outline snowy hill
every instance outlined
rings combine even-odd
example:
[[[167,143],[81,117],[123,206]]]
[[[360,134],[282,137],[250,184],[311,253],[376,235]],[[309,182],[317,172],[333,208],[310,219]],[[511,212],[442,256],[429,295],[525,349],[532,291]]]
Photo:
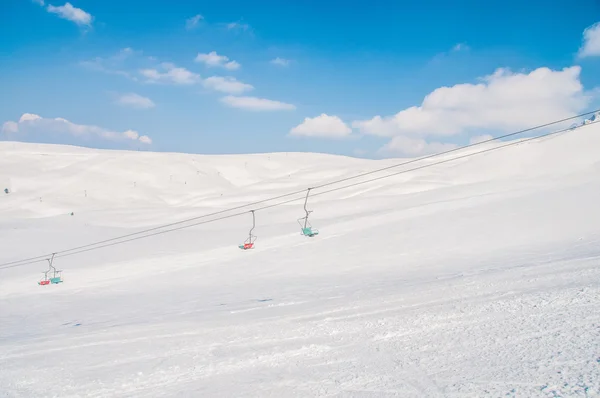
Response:
[[[55,266],[64,271],[64,284],[38,287],[45,263],[0,269],[0,397],[257,396],[447,397],[464,396],[600,396],[600,125],[594,124],[561,134],[327,193],[319,192],[386,174],[381,173],[314,191],[309,203],[312,223],[321,233],[313,238],[302,237],[296,219],[303,216],[303,192],[278,201],[299,200],[256,212],[256,249],[243,251],[236,246],[246,238],[253,219],[247,214],[58,259]],[[207,156],[183,154],[96,150],[72,147],[0,142],[0,188],[11,192],[0,197],[0,263],[59,251],[262,200],[399,163],[400,159],[375,161],[327,155],[292,153]],[[389,173],[463,155],[459,152],[393,169]]]

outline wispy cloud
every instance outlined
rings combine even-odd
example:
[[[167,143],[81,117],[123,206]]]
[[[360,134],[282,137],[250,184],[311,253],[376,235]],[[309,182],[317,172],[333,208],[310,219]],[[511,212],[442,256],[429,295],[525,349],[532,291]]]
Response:
[[[138,138],[139,141],[145,144],[152,144],[152,139],[146,135],[143,135]]]
[[[466,51],[470,50],[470,47],[464,43],[459,43],[452,47],[452,52]]]
[[[198,14],[186,20],[186,25],[185,25],[187,30],[191,30],[197,27],[200,21],[204,19],[204,18],[202,15]]]
[[[3,123],[2,127],[0,131],[3,133],[8,134],[15,134],[19,131],[19,126],[17,122],[11,121],[6,121],[8,122]]]
[[[237,22],[230,22],[232,23],[227,23],[226,26],[228,30],[236,30],[247,31],[251,28],[250,27],[248,24]]]
[[[227,77],[213,76],[203,80],[202,83],[205,87],[213,90],[231,94],[240,94],[247,91],[253,90],[255,88],[251,85],[239,81],[233,77]]]
[[[155,103],[150,99],[135,93],[128,93],[120,95],[115,102],[120,105],[123,106],[140,109],[146,109],[150,108],[155,107]]]
[[[2,132],[14,135],[21,134],[47,134],[52,133],[67,134],[76,137],[85,138],[93,137],[113,141],[138,141],[142,143],[148,144],[152,143],[151,138],[146,135],[140,135],[137,131],[131,130],[127,130],[123,132],[118,132],[92,125],[77,124],[63,118],[44,118],[35,114],[26,113],[21,116],[18,122],[10,121],[4,123],[2,127]]]
[[[432,58],[430,62],[437,63],[442,61],[454,55],[461,53],[466,53],[470,52],[470,48],[467,44],[463,43],[457,43],[450,49],[446,51],[441,52],[437,54]]]
[[[208,53],[200,53],[196,56],[195,61],[196,62],[205,64],[208,67],[220,67],[224,68],[228,70],[235,70],[239,69],[241,65],[235,61],[230,61],[228,57],[223,55],[218,55],[215,50]]]
[[[123,48],[117,52],[118,53],[113,56],[113,58],[119,60],[123,60],[137,54],[141,55],[143,51],[137,51],[133,49],[130,47],[125,47],[127,48]]]
[[[199,83],[201,80],[200,75],[192,72],[182,67],[178,67],[172,63],[164,62],[159,65],[160,70],[151,68],[147,69],[143,69],[139,71],[141,75],[145,77],[147,82],[152,83],[161,83],[181,85],[190,85]]]
[[[125,63],[129,60],[133,60],[141,57],[143,51],[138,51],[128,47],[120,50],[115,54],[109,57],[104,58],[102,57],[97,57],[88,61],[80,61],[80,65],[94,71],[102,72],[108,74],[119,75],[134,80],[138,80],[133,73],[126,71]]]
[[[50,13],[56,14],[61,18],[72,21],[73,22],[80,26],[91,26],[92,20],[93,19],[92,15],[79,8],[74,7],[73,5],[68,2],[62,6],[58,6],[48,5],[47,10]]]
[[[212,76],[204,79],[197,73],[169,62],[159,63],[155,57],[142,56],[142,52],[127,48],[123,48],[118,53],[106,58],[98,57],[90,61],[86,61],[79,63],[89,69],[109,74],[120,75],[135,81],[139,81],[147,83],[155,83],[179,85],[194,85],[201,84],[207,89],[230,94],[240,94],[255,88],[251,85],[240,81],[233,77]],[[221,67],[227,69],[235,69],[239,65],[234,61],[230,61],[227,57],[219,55],[215,52],[207,54],[199,54],[196,62],[201,62],[213,67]],[[134,98],[126,98],[132,106]],[[140,98],[135,98],[141,107]]]
[[[291,61],[287,59],[279,58],[281,57],[276,57],[276,58],[271,60],[270,63],[274,65],[281,66],[285,67],[289,65]]]
[[[119,75],[125,77],[135,80],[137,79],[129,73],[125,71],[121,70],[111,69],[103,65],[102,58],[95,58],[94,60],[88,61],[82,61],[78,64],[91,70],[92,70],[109,74]]]
[[[221,98],[221,102],[230,107],[254,111],[266,111],[289,110],[293,110],[297,108],[292,104],[262,98],[243,96],[245,97],[229,96]]]

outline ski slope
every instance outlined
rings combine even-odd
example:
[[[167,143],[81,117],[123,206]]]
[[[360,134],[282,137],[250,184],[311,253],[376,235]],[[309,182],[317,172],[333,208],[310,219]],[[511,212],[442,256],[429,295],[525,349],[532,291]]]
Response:
[[[321,233],[313,238],[303,237],[295,220],[303,216],[303,193],[293,196],[300,200],[256,212],[256,246],[245,252],[236,247],[247,237],[252,221],[250,213],[55,260],[57,268],[64,270],[64,284],[45,286],[36,285],[47,265],[43,263],[0,269],[0,397],[560,397],[600,397],[600,125],[594,124],[569,132],[339,190],[309,199],[312,223]],[[320,154],[288,153],[207,156],[201,155],[97,150],[74,147],[1,142],[0,187],[11,192],[0,196],[0,263],[59,251],[258,201],[394,164],[402,160],[367,160]],[[421,165],[416,163],[388,171],[393,172]],[[340,183],[346,185],[380,175]]]

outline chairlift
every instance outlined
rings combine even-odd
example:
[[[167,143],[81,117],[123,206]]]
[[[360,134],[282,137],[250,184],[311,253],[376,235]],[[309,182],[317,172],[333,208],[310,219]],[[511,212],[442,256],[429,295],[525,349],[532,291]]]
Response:
[[[306,198],[305,197],[304,210],[307,216],[300,218],[297,220],[300,225],[301,229],[301,233],[305,236],[309,237],[313,237],[319,234],[318,230],[314,229],[308,220],[309,215],[313,210],[307,210],[307,203],[311,188],[308,188]]]
[[[47,259],[49,266],[49,268],[46,272],[45,270],[43,279],[38,282],[39,285],[43,285],[56,284],[63,282],[62,275],[62,270],[57,270],[53,265],[53,260],[56,253],[53,253],[51,259]],[[48,278],[48,274],[52,271],[52,277]]]
[[[253,249],[254,245],[254,243],[257,238],[256,236],[252,234],[252,232],[255,228],[255,211],[251,210],[253,222],[252,227],[249,232],[249,236],[248,237],[244,242],[244,243],[239,245],[238,247],[243,250]]]
[[[38,283],[38,284],[43,286],[44,285],[49,285],[50,283],[50,281],[47,276],[49,271],[47,271],[43,272],[44,276],[43,277]]]
[[[62,276],[62,270],[56,270],[55,268],[52,279],[51,277],[50,280],[50,281],[52,284],[56,284],[64,282],[63,281],[61,274]]]

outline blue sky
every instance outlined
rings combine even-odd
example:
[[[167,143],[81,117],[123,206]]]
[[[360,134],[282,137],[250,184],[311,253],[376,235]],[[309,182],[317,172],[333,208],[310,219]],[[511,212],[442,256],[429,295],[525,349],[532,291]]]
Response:
[[[201,153],[238,153],[288,151],[310,151],[369,157],[415,156],[461,145],[483,136],[516,130],[598,107],[600,48],[599,4],[596,0],[567,1],[506,1],[497,6],[477,1],[383,1],[223,1],[216,2],[118,1],[73,0],[69,3],[36,0],[4,0],[0,8],[0,88],[0,121],[3,140],[63,143],[104,148],[120,148]]]

